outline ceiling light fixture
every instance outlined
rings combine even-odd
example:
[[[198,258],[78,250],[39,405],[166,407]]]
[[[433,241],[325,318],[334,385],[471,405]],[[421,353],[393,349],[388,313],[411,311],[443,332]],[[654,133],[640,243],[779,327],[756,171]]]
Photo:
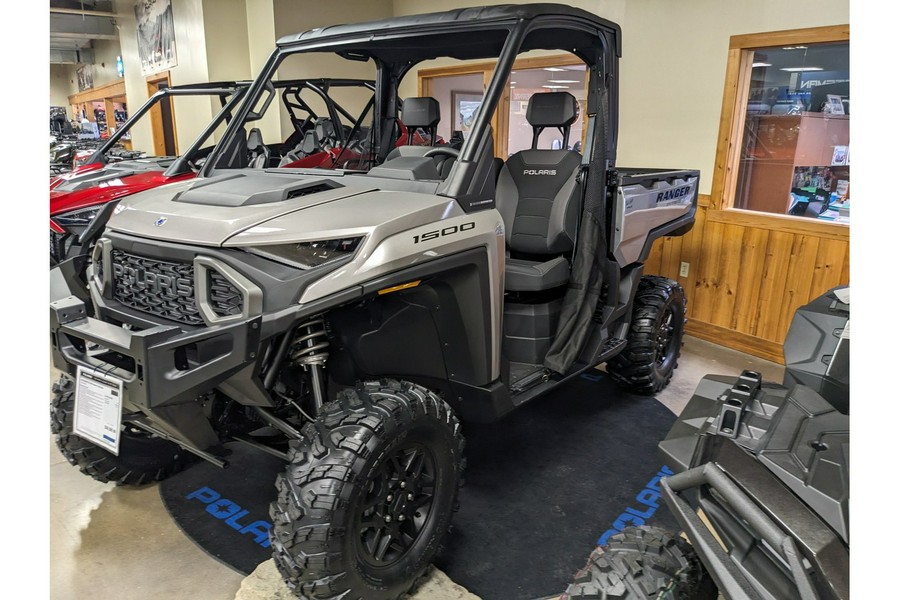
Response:
[[[820,67],[788,67],[786,68],[781,68],[780,70],[788,72],[802,72],[817,71],[821,71],[824,69]]]
[[[783,50],[787,50],[806,49],[807,47],[808,46],[799,45],[798,46],[794,46],[782,47]]]
[[[551,83],[579,83],[579,81],[577,80],[556,79],[555,79],[549,79],[548,82]]]
[[[569,86],[563,85],[544,85],[541,87],[545,88],[552,89],[569,89]]]
[[[771,63],[759,62],[755,62],[753,63],[752,64],[752,68],[765,67],[769,67],[773,65]]]
[[[542,69],[546,71],[557,72],[565,71],[565,69],[557,67],[547,67],[547,68]]]

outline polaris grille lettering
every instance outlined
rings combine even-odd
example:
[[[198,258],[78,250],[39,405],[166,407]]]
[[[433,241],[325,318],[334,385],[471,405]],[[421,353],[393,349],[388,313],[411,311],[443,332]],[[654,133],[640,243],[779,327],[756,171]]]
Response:
[[[688,186],[683,187],[658,193],[656,200],[656,204],[657,203],[682,197],[688,194],[692,188]]]
[[[557,175],[557,169],[542,169],[538,170],[534,169],[525,169],[523,172],[524,175]]]
[[[115,263],[113,269],[115,277],[127,285],[131,285],[139,289],[145,289],[156,294],[171,296],[191,296],[193,292],[193,282],[185,278],[175,278],[165,275],[152,273],[142,268],[137,268]]]

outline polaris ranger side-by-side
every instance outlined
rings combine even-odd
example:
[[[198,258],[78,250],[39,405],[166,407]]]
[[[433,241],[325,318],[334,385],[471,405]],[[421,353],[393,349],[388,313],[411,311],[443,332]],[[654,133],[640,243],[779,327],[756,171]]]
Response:
[[[493,420],[602,362],[615,380],[635,392],[655,393],[668,383],[680,352],[686,300],[677,282],[642,274],[653,240],[689,231],[696,211],[698,171],[616,168],[619,26],[585,11],[553,3],[474,8],[317,29],[282,38],[196,180],[153,190],[122,201],[102,232],[97,232],[85,285],[62,269],[51,270],[51,330],[54,364],[66,374],[55,387],[51,422],[61,450],[71,462],[96,479],[135,483],[158,480],[182,467],[185,451],[224,467],[228,462],[227,442],[242,442],[286,459],[271,508],[273,556],[288,585],[302,598],[396,599],[411,589],[438,552],[450,524],[464,463],[461,422]],[[298,60],[304,63],[371,67],[376,86],[371,110],[345,133],[348,142],[328,169],[290,167],[280,140],[270,146],[274,73]],[[491,123],[517,56],[532,50],[568,51],[586,63],[587,83],[584,155],[571,149],[570,127],[580,114],[576,99],[566,91],[532,95],[526,116],[534,131],[533,147],[500,160],[495,154]],[[399,83],[425,61],[441,57],[498,61],[479,110],[461,147],[439,141],[440,106],[434,98],[399,98]],[[542,131],[560,132],[560,149],[542,149]],[[111,407],[112,418],[79,419],[88,404],[99,414]]]

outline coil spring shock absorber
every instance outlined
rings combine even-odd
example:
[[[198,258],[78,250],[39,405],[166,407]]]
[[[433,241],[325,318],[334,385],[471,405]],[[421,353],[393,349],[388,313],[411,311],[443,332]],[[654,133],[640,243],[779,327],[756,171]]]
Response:
[[[324,366],[329,354],[325,351],[329,345],[325,328],[325,322],[323,317],[314,317],[298,326],[298,335],[291,345],[290,358],[294,363],[301,366],[310,372],[311,384],[316,411],[318,413],[325,401],[324,376]]]

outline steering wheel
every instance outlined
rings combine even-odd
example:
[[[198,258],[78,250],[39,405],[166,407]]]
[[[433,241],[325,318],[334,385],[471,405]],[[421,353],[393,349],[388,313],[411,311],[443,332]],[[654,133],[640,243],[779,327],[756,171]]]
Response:
[[[432,148],[423,155],[425,157],[431,157],[441,155],[446,155],[455,158],[459,158],[459,150],[448,146],[447,147],[440,146]]]

